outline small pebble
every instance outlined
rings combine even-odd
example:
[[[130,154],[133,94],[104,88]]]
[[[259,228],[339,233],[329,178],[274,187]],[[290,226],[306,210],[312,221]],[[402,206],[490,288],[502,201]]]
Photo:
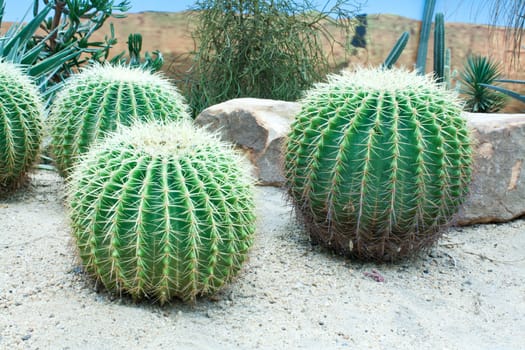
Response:
[[[73,273],[74,274],[80,274],[84,271],[83,270],[81,266],[76,266],[72,268],[69,272]]]

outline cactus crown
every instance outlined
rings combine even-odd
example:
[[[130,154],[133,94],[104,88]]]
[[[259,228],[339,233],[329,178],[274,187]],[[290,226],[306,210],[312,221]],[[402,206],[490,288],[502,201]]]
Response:
[[[128,293],[136,299],[148,296],[164,303],[175,296],[192,302],[197,295],[214,293],[235,276],[241,268],[253,240],[255,225],[254,205],[252,195],[252,181],[241,159],[230,146],[220,142],[215,136],[194,127],[188,122],[167,123],[154,122],[146,124],[139,123],[130,128],[123,127],[102,142],[97,142],[90,151],[81,157],[71,176],[69,192],[73,230],[82,261],[87,269],[111,291]]]
[[[159,73],[152,74],[151,71],[145,70],[138,67],[131,67],[124,65],[98,64],[94,64],[83,69],[81,75],[76,75],[72,77],[71,82],[72,85],[78,84],[82,85],[84,81],[94,82],[99,81],[100,83],[107,82],[120,82],[136,83],[142,85],[156,84],[162,86],[164,89],[169,90],[176,91],[175,87],[165,79],[163,79],[161,74]]]
[[[441,227],[447,223],[467,192],[470,179],[471,152],[468,132],[461,114],[461,105],[455,94],[440,87],[428,76],[420,76],[400,69],[386,70],[369,68],[330,76],[327,83],[318,84],[303,98],[301,111],[294,122],[286,145],[285,172],[290,195],[297,206],[297,212],[306,220],[312,237],[342,252],[365,259],[392,260],[404,257],[432,244],[439,236]]]
[[[130,128],[122,128],[111,143],[115,142],[115,144],[128,143],[133,146],[135,151],[139,151],[150,156],[177,157],[182,157],[190,153],[195,152],[197,148],[217,147],[221,143],[215,136],[211,137],[209,133],[204,133],[199,129],[190,127],[187,122],[183,123],[175,130],[166,126],[164,123],[153,122],[145,124],[140,127]],[[229,144],[223,143],[221,147],[229,148]],[[234,152],[231,156],[236,156]]]
[[[303,100],[303,104],[308,103],[309,99],[327,91],[334,93],[339,92],[343,95],[349,94],[353,91],[363,93],[367,92],[371,93],[388,93],[400,96],[414,94],[436,94],[441,99],[452,100],[456,108],[460,108],[460,101],[455,92],[444,89],[436,85],[431,75],[419,75],[400,68],[386,70],[370,67],[372,68],[359,68],[354,71],[342,71],[341,74],[335,74],[329,75],[327,83],[320,83],[316,84],[314,89],[308,90]]]
[[[175,86],[161,76],[139,68],[133,68],[125,66],[95,65],[84,70],[79,74],[72,77],[67,81],[62,91],[58,93],[50,110],[51,144],[57,167],[62,175],[67,175],[69,169],[79,155],[87,151],[93,141],[116,129],[118,125],[131,125],[134,121],[155,119],[166,121],[171,120],[190,119],[188,108],[182,96],[178,92]]]
[[[25,174],[36,160],[40,147],[42,126],[41,121],[43,106],[38,90],[31,80],[17,65],[6,62],[0,62],[0,189],[6,189],[16,187],[24,178]]]

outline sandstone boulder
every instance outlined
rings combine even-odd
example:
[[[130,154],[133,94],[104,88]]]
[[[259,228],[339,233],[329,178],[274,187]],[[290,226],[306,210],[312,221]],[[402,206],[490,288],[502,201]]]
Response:
[[[458,219],[458,224],[463,225],[492,222],[504,222],[525,215],[525,171],[524,167],[525,153],[525,115],[521,114],[510,115],[506,114],[481,114],[465,113],[469,126],[472,130],[474,145],[474,171],[469,195],[459,212]]]
[[[470,192],[457,217],[457,223],[461,225],[492,222],[503,222],[525,215],[525,115],[487,114],[464,113],[472,132],[474,147],[474,171]],[[300,107],[298,103],[249,98],[242,98],[225,102],[208,108],[197,117],[196,123],[212,130],[219,130],[224,140],[230,141],[245,150],[254,167],[255,175],[261,184],[280,186],[284,180],[281,168],[283,143],[293,118],[299,111]]]
[[[195,120],[196,124],[206,127],[210,130],[219,130],[221,137],[225,140],[233,143],[244,150],[253,164],[255,175],[261,185],[282,185],[284,179],[281,168],[281,158],[283,142],[290,129],[290,125],[300,108],[298,103],[271,100],[250,98],[239,98],[209,107],[199,114]]]

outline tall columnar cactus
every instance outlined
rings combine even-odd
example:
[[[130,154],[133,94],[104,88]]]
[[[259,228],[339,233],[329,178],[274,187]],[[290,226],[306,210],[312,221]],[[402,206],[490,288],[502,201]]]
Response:
[[[402,34],[398,39],[385,60],[382,65],[383,68],[387,69],[391,69],[392,67],[397,61],[399,57],[403,51],[408,41],[409,37],[409,32],[406,31],[402,33]]]
[[[422,24],[420,32],[420,36],[416,60],[416,71],[421,75],[425,75],[427,53],[431,27],[433,14],[435,7],[436,0],[425,0],[424,10]]]
[[[294,122],[286,144],[285,175],[290,195],[298,213],[304,220],[312,238],[340,252],[357,258],[389,261],[405,257],[433,244],[440,234],[442,226],[447,224],[466,194],[471,172],[471,151],[468,132],[461,114],[461,106],[453,93],[437,85],[427,77],[400,70],[362,69],[329,77],[328,82],[316,85],[304,98],[301,110]]]
[[[445,82],[445,60],[446,56],[445,43],[445,35],[444,18],[444,14],[440,12],[436,14],[435,18],[434,39],[434,48],[433,57],[434,55],[433,69],[437,82],[440,83]]]
[[[164,123],[154,122],[123,128],[102,141],[95,143],[89,152],[80,157],[70,178],[69,196],[73,231],[83,263],[87,271],[95,276],[109,291],[129,293],[134,299],[146,297],[158,299],[162,304],[175,296],[191,302],[199,295],[213,294],[238,273],[252,243],[255,226],[255,218],[251,179],[240,158],[231,148],[219,142],[213,135],[193,127],[189,122]]]
[[[91,143],[108,132],[113,131],[120,125],[128,125],[137,120],[153,119],[166,121],[190,118],[187,106],[183,98],[172,84],[160,76],[141,69],[122,66],[96,65],[69,79],[63,89],[55,98],[50,110],[49,120],[51,131],[51,148],[59,172],[63,175],[67,175],[69,169],[79,155],[87,151]]]
[[[42,127],[41,120],[43,108],[38,91],[31,81],[16,65],[5,62],[0,62],[0,190],[16,187],[24,178],[25,174],[36,160],[40,147]]]
[[[452,49],[448,48],[445,51],[444,61],[443,70],[444,68],[443,81],[447,89],[451,89],[452,87],[451,81],[453,74],[453,72],[451,72],[451,50]]]

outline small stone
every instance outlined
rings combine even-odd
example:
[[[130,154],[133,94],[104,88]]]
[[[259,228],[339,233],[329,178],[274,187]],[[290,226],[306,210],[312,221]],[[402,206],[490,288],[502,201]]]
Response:
[[[72,268],[69,272],[75,274],[80,274],[84,271],[83,270],[81,266],[76,266]]]

